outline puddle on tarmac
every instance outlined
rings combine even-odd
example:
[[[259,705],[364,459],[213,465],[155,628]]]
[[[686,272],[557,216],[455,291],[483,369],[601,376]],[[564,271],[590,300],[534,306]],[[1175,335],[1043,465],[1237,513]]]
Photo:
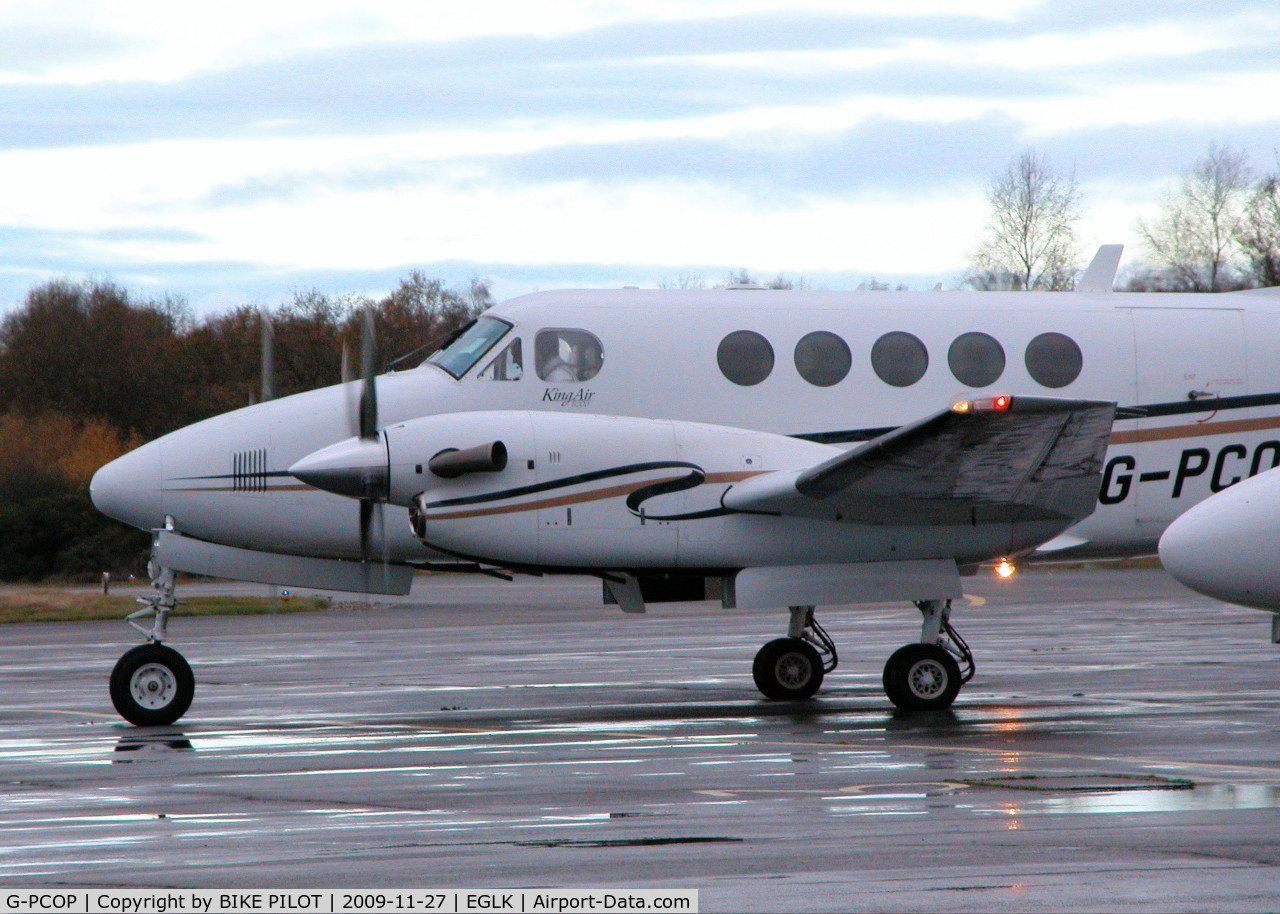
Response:
[[[979,814],[1011,817],[1045,814],[1125,814],[1206,812],[1280,808],[1280,785],[1272,783],[1242,784],[1196,784],[1184,779],[1139,775],[1071,775],[1063,776],[1036,776],[913,783],[854,788],[822,796],[832,814],[862,816],[919,815],[931,808],[947,807]]]
[[[1121,778],[1122,783],[1109,788],[1084,786],[1092,779],[1048,778],[1038,787],[1004,787],[992,782],[970,782],[975,788],[993,787],[995,794],[985,790],[980,794],[965,794],[965,801],[955,806],[977,812],[1008,816],[1050,814],[1097,814],[1181,813],[1203,811],[1224,811],[1280,808],[1280,784],[1194,784],[1180,779],[1156,779],[1163,783],[1153,784],[1141,775]]]
[[[1038,799],[1026,805],[1025,811],[1029,813],[1143,813],[1272,809],[1280,807],[1280,786],[1268,784],[1218,784],[1214,785],[1198,785],[1190,789],[1171,790],[1130,790],[1093,793],[1084,792]]]

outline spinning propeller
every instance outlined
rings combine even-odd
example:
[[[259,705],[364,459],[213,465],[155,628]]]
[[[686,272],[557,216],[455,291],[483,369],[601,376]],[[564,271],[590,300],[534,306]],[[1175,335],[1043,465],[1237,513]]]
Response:
[[[383,554],[381,558],[384,563],[387,559],[388,545],[385,534],[385,522],[383,507],[389,495],[389,480],[386,444],[379,427],[376,379],[377,345],[372,312],[367,308],[362,311],[361,383],[354,427],[364,449],[377,451],[377,456],[364,464],[361,480],[359,521],[361,556],[366,564],[372,559],[371,534],[376,521]]]
[[[361,377],[358,389],[354,383],[348,384],[347,410],[353,437],[304,457],[290,468],[290,473],[307,484],[359,501],[359,538],[361,559],[367,566],[376,561],[385,564],[390,556],[382,509],[389,495],[388,447],[379,424],[376,378],[377,351],[372,313],[365,309],[362,322]],[[375,540],[381,543],[381,556],[374,556]]]

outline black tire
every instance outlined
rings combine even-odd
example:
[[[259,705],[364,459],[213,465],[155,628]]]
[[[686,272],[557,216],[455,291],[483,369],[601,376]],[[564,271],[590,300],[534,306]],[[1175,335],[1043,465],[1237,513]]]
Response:
[[[136,647],[125,653],[116,664],[110,677],[110,696],[115,709],[129,722],[139,726],[169,725],[181,718],[189,708],[194,695],[194,677],[188,662],[176,651],[161,644],[147,643]]]
[[[935,644],[913,643],[904,646],[891,655],[884,668],[883,681],[886,694],[896,706],[905,710],[933,710],[949,708],[954,701],[962,684],[959,666],[954,657],[945,649]]]
[[[753,666],[753,677],[758,688],[767,698],[775,700],[802,700],[813,696],[821,686],[824,675],[821,657],[813,646],[801,639],[781,638],[765,644],[757,654]]]

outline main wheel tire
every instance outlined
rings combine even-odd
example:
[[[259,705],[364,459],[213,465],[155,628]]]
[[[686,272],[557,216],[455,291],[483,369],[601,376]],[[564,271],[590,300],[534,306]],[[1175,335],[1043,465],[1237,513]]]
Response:
[[[176,651],[161,644],[149,643],[134,648],[124,654],[114,667],[110,680],[110,696],[115,709],[129,722],[139,726],[169,725],[180,719],[188,709],[194,696],[194,677],[188,662]]]
[[[945,649],[935,644],[913,643],[904,646],[891,655],[884,668],[883,681],[886,694],[895,705],[905,710],[930,710],[950,707],[962,686],[960,668],[954,657]]]
[[[816,693],[822,684],[824,673],[821,657],[812,645],[801,639],[779,638],[765,644],[757,654],[753,666],[753,678],[758,688],[767,698],[775,700],[800,700],[809,698]]]

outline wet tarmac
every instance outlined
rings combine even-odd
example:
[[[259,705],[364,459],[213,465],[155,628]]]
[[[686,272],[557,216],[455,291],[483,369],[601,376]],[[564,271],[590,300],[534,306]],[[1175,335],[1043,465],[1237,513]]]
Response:
[[[1007,583],[978,577],[952,619],[977,653],[978,672],[950,712],[894,712],[880,686],[883,660],[919,630],[914,609],[892,606],[829,608],[819,616],[841,647],[841,664],[817,699],[796,705],[765,702],[752,687],[749,664],[759,644],[784,632],[786,614],[675,603],[636,618],[599,605],[599,583],[583,579],[503,582],[460,578],[422,578],[410,598],[316,614],[172,621],[172,641],[197,671],[197,697],[181,727],[137,729],[116,718],[105,692],[110,666],[137,638],[121,623],[10,625],[0,632],[0,885],[81,887],[318,888],[676,887],[700,889],[702,910],[1159,910],[1274,910],[1280,907],[1280,647],[1269,643],[1269,616],[1199,598],[1154,569],[1028,572]]]

